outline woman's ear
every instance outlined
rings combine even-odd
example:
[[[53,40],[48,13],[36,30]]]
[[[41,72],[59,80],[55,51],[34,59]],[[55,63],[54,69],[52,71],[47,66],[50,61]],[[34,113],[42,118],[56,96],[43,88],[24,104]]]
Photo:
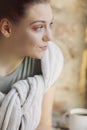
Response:
[[[3,19],[1,19],[0,22],[0,31],[4,37],[9,38],[11,34],[11,25],[9,20],[5,18]]]

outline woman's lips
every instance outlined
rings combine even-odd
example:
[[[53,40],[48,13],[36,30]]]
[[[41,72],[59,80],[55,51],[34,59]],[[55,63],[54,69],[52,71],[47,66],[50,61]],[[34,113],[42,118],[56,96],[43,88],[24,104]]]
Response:
[[[47,50],[47,46],[42,46],[44,47],[40,47],[43,51]]]

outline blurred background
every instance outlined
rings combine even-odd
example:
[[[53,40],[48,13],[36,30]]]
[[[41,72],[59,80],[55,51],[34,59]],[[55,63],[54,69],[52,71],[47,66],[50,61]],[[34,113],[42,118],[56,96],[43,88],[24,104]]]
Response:
[[[53,39],[56,43],[61,49],[63,53],[64,59],[64,64],[62,72],[57,82],[56,86],[57,90],[55,94],[53,112],[53,126],[58,130],[58,126],[63,127],[67,127],[66,123],[67,121],[67,117],[65,117],[66,112],[73,108],[80,107],[87,108],[87,0],[51,0],[51,3],[53,10],[55,22],[54,21],[53,33],[54,39]]]

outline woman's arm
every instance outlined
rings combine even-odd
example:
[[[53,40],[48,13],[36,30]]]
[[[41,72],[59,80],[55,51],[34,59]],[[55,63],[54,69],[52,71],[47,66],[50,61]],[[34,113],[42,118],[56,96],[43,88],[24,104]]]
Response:
[[[35,130],[52,130],[52,109],[54,97],[55,89],[55,87],[51,87],[45,94],[43,99],[42,108],[42,114],[40,123],[37,129]]]

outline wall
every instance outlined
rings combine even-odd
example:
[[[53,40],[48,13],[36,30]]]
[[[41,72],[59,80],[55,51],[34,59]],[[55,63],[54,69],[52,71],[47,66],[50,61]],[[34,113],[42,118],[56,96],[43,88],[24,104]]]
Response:
[[[59,78],[56,85],[57,89],[55,96],[55,100],[54,107],[55,107],[61,111],[65,111],[72,108],[73,107],[84,107],[85,102],[83,97],[85,96],[80,92],[80,84],[79,86],[80,80],[80,72],[82,60],[82,56],[85,44],[84,40],[85,34],[85,10],[80,6],[84,6],[86,1],[84,0],[51,0],[51,4],[53,9],[54,17],[55,20],[53,30],[54,39],[53,39],[61,49],[63,53],[64,59],[64,65],[63,70],[60,77]]]

